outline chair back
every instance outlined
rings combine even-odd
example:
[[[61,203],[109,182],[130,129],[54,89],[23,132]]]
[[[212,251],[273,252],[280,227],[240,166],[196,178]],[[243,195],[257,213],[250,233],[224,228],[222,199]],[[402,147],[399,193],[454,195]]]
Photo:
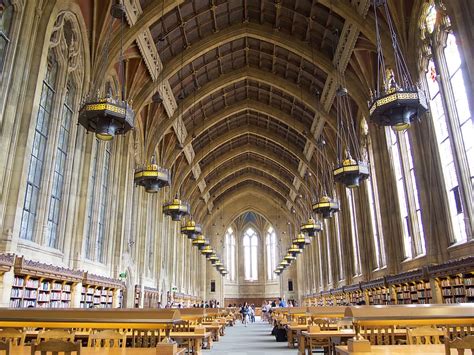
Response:
[[[37,352],[40,352],[41,355],[45,355],[50,354],[56,355],[60,353],[66,355],[80,355],[81,351],[81,342],[73,342],[56,339],[50,340],[31,345],[31,355],[37,355]]]
[[[441,337],[445,337],[445,333],[443,330],[427,326],[417,328],[407,329],[407,343],[411,345],[425,345],[438,344],[442,344]]]
[[[0,341],[2,341],[6,342],[10,341],[12,345],[20,346],[24,345],[26,333],[23,330],[15,328],[5,328],[1,330],[0,331]]]
[[[0,354],[6,353],[4,354],[6,355],[10,355],[10,351],[11,343],[10,341],[0,341]]]
[[[371,345],[395,345],[394,326],[362,326],[360,332],[366,339],[370,341]]]
[[[126,344],[126,334],[123,334],[114,330],[104,330],[99,332],[95,333],[89,335],[88,342],[88,347],[103,348],[125,348]]]
[[[152,348],[156,347],[159,342],[161,341],[161,337],[160,330],[152,330],[146,329],[142,330],[138,329],[134,329],[132,333],[133,334],[132,341],[132,347],[137,348]]]
[[[469,335],[474,335],[474,324],[450,324],[446,326],[447,330],[447,332],[451,340],[453,340],[457,338],[463,338]]]
[[[311,320],[311,325],[315,326],[319,326],[321,331],[325,331],[330,330],[331,326],[330,320],[326,319],[319,318],[315,318]]]
[[[458,355],[463,355],[465,354],[465,350],[471,350],[471,354],[474,354],[474,335],[469,335],[463,338],[457,338],[453,340],[452,341],[447,338],[445,340],[445,347],[446,353],[447,355],[451,354],[451,349],[456,349],[458,353]]]
[[[59,329],[52,329],[50,330],[45,330],[39,331],[38,335],[37,336],[37,343],[39,343],[43,341],[53,340],[61,340],[65,341],[74,342],[75,334],[74,332],[71,332],[67,330]]]

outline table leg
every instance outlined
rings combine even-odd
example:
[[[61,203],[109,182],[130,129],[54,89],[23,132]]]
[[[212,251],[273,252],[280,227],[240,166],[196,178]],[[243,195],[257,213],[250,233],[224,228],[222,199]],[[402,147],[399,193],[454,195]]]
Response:
[[[194,342],[194,354],[197,355],[201,355],[202,353],[202,339],[200,338],[196,338]]]
[[[305,338],[301,333],[298,339],[298,354],[301,355],[305,355]]]
[[[294,344],[293,335],[293,331],[291,329],[287,329],[288,346],[289,348],[293,348]]]
[[[209,336],[207,339],[206,349],[211,349],[213,342],[212,336]]]

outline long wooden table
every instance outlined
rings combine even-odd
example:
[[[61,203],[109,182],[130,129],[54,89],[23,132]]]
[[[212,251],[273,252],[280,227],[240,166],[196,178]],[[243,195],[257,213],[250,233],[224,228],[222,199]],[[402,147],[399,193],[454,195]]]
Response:
[[[405,355],[409,354],[432,355],[445,355],[445,345],[372,345],[370,354],[388,355]],[[336,354],[341,355],[366,355],[370,353],[367,352],[349,352],[347,346],[336,346]],[[451,354],[457,354],[456,350],[451,350]]]
[[[83,347],[81,350],[81,355],[144,355],[159,355],[159,351],[155,348],[106,348],[99,349],[87,347]],[[12,346],[10,354],[15,355],[31,355],[31,346]],[[184,354],[184,349],[178,349],[178,354]]]
[[[301,331],[298,341],[298,352],[300,355],[304,355],[306,350],[306,338],[311,339],[324,339],[328,338],[330,339],[334,337],[343,338],[347,338],[345,339],[351,338],[355,336],[355,332],[351,329],[352,330],[342,330],[326,331],[322,331],[315,333],[311,333],[307,331]]]

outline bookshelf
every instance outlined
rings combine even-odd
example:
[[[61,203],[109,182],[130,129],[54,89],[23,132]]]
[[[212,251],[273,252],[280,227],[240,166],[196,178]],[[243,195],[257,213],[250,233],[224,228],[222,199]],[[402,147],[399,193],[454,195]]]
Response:
[[[22,257],[17,257],[14,264],[14,271],[15,275],[10,293],[10,301],[9,306],[13,308],[26,308],[30,307],[41,308],[70,308],[73,295],[73,286],[81,281],[83,273],[68,269],[26,260]]]
[[[460,274],[442,277],[438,278],[439,287],[441,291],[442,302],[447,304],[454,303],[459,303],[474,302],[474,286],[473,281],[474,281],[472,272],[467,274]]]
[[[80,307],[83,308],[113,308],[117,307],[122,308],[122,298],[120,295],[124,286],[123,282],[118,280],[85,272],[82,284]],[[117,304],[115,304],[115,297],[116,295]]]

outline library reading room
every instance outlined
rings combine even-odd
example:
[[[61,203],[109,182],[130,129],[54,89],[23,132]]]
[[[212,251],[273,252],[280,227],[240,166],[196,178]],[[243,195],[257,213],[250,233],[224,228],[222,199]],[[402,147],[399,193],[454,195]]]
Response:
[[[0,355],[366,355],[461,355],[474,353],[474,0],[0,0]]]

